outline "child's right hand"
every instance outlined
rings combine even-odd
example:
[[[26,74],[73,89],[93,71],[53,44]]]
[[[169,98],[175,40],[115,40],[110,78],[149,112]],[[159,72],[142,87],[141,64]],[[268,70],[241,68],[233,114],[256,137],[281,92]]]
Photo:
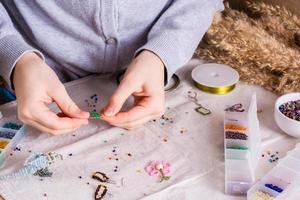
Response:
[[[18,110],[18,116],[21,121],[38,129],[41,131],[54,134],[60,134],[70,132],[88,123],[89,113],[80,110],[68,95],[64,86],[59,80],[55,72],[34,53],[25,53],[20,59],[15,66],[12,80],[14,85],[17,98]],[[60,117],[49,109],[48,105],[53,102],[55,102],[67,117]]]

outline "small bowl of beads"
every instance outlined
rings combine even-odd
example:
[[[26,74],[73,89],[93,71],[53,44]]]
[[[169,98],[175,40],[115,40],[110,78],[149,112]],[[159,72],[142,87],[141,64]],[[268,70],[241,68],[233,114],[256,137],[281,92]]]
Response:
[[[275,104],[275,113],[274,111],[275,120],[280,129],[289,135],[296,137],[300,137],[300,93],[289,93],[278,98]]]

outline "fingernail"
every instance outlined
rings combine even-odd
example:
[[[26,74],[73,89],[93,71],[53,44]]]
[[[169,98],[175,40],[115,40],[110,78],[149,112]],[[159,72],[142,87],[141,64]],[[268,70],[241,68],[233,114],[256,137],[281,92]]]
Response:
[[[113,116],[114,115],[114,111],[113,108],[110,107],[106,109],[104,113],[104,115],[109,116]]]

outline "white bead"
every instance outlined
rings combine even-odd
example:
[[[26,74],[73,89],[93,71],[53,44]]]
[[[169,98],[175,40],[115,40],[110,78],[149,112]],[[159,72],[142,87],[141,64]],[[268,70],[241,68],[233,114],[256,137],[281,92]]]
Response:
[[[156,165],[156,169],[159,170],[163,169],[165,167],[161,164],[157,164],[159,165]]]

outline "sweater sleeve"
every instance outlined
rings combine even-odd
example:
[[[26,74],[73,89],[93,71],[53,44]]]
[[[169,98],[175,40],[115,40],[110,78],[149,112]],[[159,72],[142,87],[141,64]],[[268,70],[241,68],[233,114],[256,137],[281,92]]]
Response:
[[[167,72],[167,80],[169,80],[175,71],[180,67],[187,63],[191,58],[199,43],[211,24],[215,13],[224,9],[222,0],[172,0],[169,6],[152,27],[148,35],[146,44],[137,50],[135,54],[136,55],[143,50],[147,50],[151,51],[160,57],[166,68]]]
[[[11,80],[11,75],[14,67],[17,62],[25,53],[30,52],[34,52],[38,54],[44,61],[44,57],[41,52],[35,49],[27,43],[21,35],[16,29],[13,24],[7,12],[2,3],[0,3],[0,74],[4,79],[9,86],[12,87]]]

